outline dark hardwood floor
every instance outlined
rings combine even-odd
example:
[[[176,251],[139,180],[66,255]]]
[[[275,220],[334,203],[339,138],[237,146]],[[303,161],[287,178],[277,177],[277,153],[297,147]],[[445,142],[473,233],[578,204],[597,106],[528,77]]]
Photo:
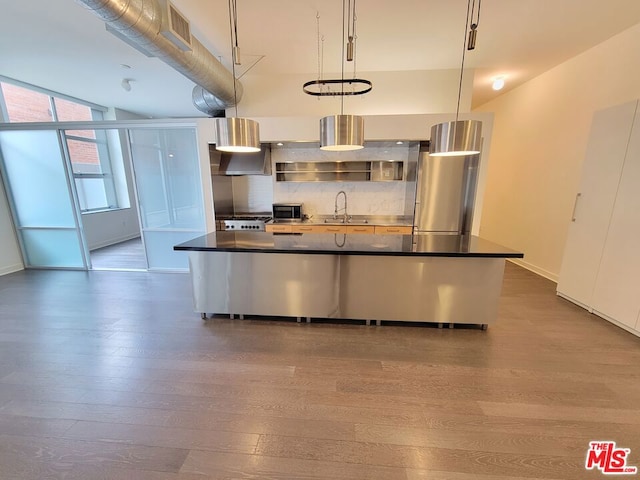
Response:
[[[141,238],[140,237],[90,251],[90,256],[93,269],[120,269],[147,270],[147,262],[143,244]]]
[[[203,322],[192,310],[189,275],[101,271],[25,271],[0,277],[0,479],[171,480],[240,479],[493,480],[537,479],[574,480],[604,478],[600,472],[584,470],[585,457],[590,440],[615,440],[620,447],[630,448],[629,465],[640,466],[640,339],[555,296],[555,284],[508,263],[498,322],[488,330],[316,323],[308,324],[285,321],[211,319]]]

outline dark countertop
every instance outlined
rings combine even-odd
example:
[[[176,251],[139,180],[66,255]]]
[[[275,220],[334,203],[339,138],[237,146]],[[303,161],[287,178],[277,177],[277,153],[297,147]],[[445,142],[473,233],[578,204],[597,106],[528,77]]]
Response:
[[[378,255],[387,256],[427,256],[452,257],[523,258],[523,254],[486,240],[473,236],[425,234],[419,235],[397,235],[301,234],[283,234],[263,232],[235,232],[223,231],[206,234],[175,246],[173,250],[182,251],[243,252],[298,254]]]

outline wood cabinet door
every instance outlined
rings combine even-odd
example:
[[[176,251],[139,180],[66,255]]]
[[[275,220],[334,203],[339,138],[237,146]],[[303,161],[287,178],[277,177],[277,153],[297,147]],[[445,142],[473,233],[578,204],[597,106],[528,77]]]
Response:
[[[264,227],[266,232],[281,233],[291,233],[292,231],[292,226],[290,225],[284,225],[268,224]]]
[[[347,232],[345,233],[352,234],[374,234],[375,230],[375,227],[370,225],[347,225]]]
[[[595,286],[593,298],[593,310],[635,329],[640,309],[640,111],[636,116],[628,146],[621,177]]]
[[[414,227],[408,226],[375,226],[375,234],[380,235],[408,235],[412,233]]]
[[[631,102],[626,104],[600,111],[594,114],[583,167],[581,183],[577,193],[562,262],[557,289],[558,293],[585,307],[590,308],[601,258],[614,205],[636,109],[637,102]]]
[[[317,228],[316,233],[347,233],[347,227],[342,225],[319,225],[315,228]]]
[[[313,225],[299,225],[293,224],[291,228],[292,233],[316,233],[317,227]]]

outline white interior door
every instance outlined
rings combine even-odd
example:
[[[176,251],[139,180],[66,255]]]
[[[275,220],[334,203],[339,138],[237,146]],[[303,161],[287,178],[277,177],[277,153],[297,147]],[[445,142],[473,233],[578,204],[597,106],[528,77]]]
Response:
[[[631,328],[635,328],[640,308],[640,231],[640,115],[636,115],[634,125],[628,147],[621,178],[600,266],[593,297],[593,308],[596,313],[601,313],[622,323]]]
[[[204,206],[195,128],[146,128],[129,130],[131,150],[143,238],[150,270],[188,270],[188,256],[181,252],[174,251],[173,246],[206,233]]]
[[[570,225],[557,287],[558,293],[590,309],[598,271],[619,184],[634,117],[637,105],[636,101],[594,113],[579,191],[576,196],[572,221]]]

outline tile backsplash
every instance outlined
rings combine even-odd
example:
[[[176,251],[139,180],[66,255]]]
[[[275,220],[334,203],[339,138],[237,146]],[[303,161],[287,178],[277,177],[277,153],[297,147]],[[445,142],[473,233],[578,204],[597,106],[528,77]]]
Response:
[[[348,213],[352,215],[404,215],[406,186],[404,182],[284,182],[275,182],[274,189],[274,202],[291,202],[304,204],[303,210],[306,215],[318,215],[333,214],[336,195],[341,189],[347,194],[348,204]],[[343,208],[343,200],[341,197],[338,203],[339,208]]]
[[[406,215],[414,212],[405,212],[406,182],[401,181],[381,182],[366,181],[356,182],[277,182],[274,174],[273,179],[273,203],[303,203],[304,214],[310,215],[328,215],[334,213],[335,198],[338,192],[342,190],[347,194],[348,204],[348,213],[352,215]],[[325,152],[316,148],[302,147],[298,148],[294,147],[272,150],[272,163],[279,162],[347,161],[402,160],[406,162],[409,152],[409,145],[398,145],[390,144],[383,147],[367,148],[351,152]],[[339,198],[338,207],[343,208],[343,199]]]

